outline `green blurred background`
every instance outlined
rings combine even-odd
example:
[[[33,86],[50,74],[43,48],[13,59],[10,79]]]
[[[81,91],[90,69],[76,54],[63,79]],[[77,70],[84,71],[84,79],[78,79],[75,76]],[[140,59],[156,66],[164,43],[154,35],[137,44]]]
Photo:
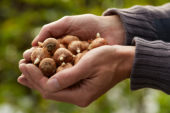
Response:
[[[23,51],[31,47],[31,42],[33,38],[37,35],[43,25],[49,23],[58,19],[66,15],[76,15],[80,14],[89,13],[100,15],[108,8],[112,7],[121,8],[126,8],[130,7],[134,5],[161,5],[165,3],[169,2],[169,0],[0,0],[0,113],[170,113],[170,96],[167,95],[159,91],[151,89],[143,89],[139,91],[131,92],[128,80],[121,83],[94,102],[86,108],[81,108],[74,105],[42,99],[39,93],[31,90],[17,83],[17,77],[21,74],[18,69],[18,62],[22,57]]]

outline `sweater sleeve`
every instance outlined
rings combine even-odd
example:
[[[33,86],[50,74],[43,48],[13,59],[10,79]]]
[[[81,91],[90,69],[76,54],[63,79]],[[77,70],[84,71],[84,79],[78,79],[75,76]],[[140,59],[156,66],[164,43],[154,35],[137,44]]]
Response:
[[[131,43],[135,35],[136,36],[143,37],[143,38],[151,41],[156,40],[161,40],[165,41],[170,42],[170,7],[170,3],[169,3],[162,6],[157,7],[149,6],[135,6],[131,8],[127,9],[117,9],[115,8],[109,9],[103,13],[104,16],[115,15],[119,15],[121,20],[123,23],[126,33],[126,43],[127,45],[131,45]],[[167,38],[168,36],[169,38]]]
[[[135,37],[133,41],[133,44],[136,45],[136,50],[135,59],[132,70],[130,79],[131,81],[131,89],[134,90],[140,89],[143,88],[152,88],[164,91],[165,92],[168,94],[170,94],[170,43],[164,42],[159,40],[153,41],[148,41],[141,38]]]

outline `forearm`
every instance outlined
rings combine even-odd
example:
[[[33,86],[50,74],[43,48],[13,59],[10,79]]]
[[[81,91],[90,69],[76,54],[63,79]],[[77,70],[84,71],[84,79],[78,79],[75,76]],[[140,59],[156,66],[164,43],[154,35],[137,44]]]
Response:
[[[146,6],[135,6],[131,8],[127,9],[118,9],[112,8],[114,9],[108,9],[104,14],[105,16],[114,15],[118,14],[119,15],[122,22],[123,22],[124,28],[126,32],[126,43],[127,45],[131,45],[132,39],[133,41],[134,36],[138,36],[151,41],[160,39],[158,40],[169,41],[170,43],[170,38],[165,38],[170,35],[169,33],[170,27],[170,4],[166,4],[166,5],[160,7]]]
[[[131,74],[130,78],[131,80],[131,89],[134,90],[140,89],[143,88],[153,88],[161,90],[167,93],[168,94],[170,94],[170,43],[167,43],[162,41],[156,40],[158,41],[149,41],[139,38],[135,37],[133,42],[136,46],[136,51],[135,58]]]

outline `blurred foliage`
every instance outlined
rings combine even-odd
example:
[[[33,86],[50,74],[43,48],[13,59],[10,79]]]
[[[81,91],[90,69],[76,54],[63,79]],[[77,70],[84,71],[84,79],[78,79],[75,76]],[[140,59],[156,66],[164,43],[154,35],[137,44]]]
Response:
[[[169,2],[169,0],[0,0],[0,113],[170,113],[170,97],[164,93],[154,90],[144,89],[139,91],[131,92],[129,86],[129,80],[121,83],[104,95],[94,102],[87,108],[80,108],[76,106],[70,104],[52,101],[42,99],[38,92],[34,91],[22,86],[17,83],[17,77],[21,74],[18,69],[18,61],[22,58],[22,54],[24,50],[31,47],[31,42],[33,38],[37,35],[43,25],[49,23],[58,19],[66,15],[75,15],[87,13],[92,13],[100,16],[105,9],[114,7],[119,8],[126,8],[130,7],[134,5],[161,5],[165,3]]]

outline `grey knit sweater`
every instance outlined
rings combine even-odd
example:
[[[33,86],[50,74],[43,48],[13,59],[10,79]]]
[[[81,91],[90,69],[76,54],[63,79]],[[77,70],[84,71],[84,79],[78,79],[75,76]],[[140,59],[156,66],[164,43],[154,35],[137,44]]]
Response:
[[[170,29],[170,3],[164,5],[159,7],[147,6],[135,6],[129,9],[109,9],[105,12],[104,13],[105,16],[118,14],[123,22],[126,33],[126,44],[129,45],[136,45],[136,50],[135,59],[130,79],[131,79],[131,90],[135,90],[143,88],[153,88],[161,90],[167,93],[168,94],[170,94],[170,42]]]

